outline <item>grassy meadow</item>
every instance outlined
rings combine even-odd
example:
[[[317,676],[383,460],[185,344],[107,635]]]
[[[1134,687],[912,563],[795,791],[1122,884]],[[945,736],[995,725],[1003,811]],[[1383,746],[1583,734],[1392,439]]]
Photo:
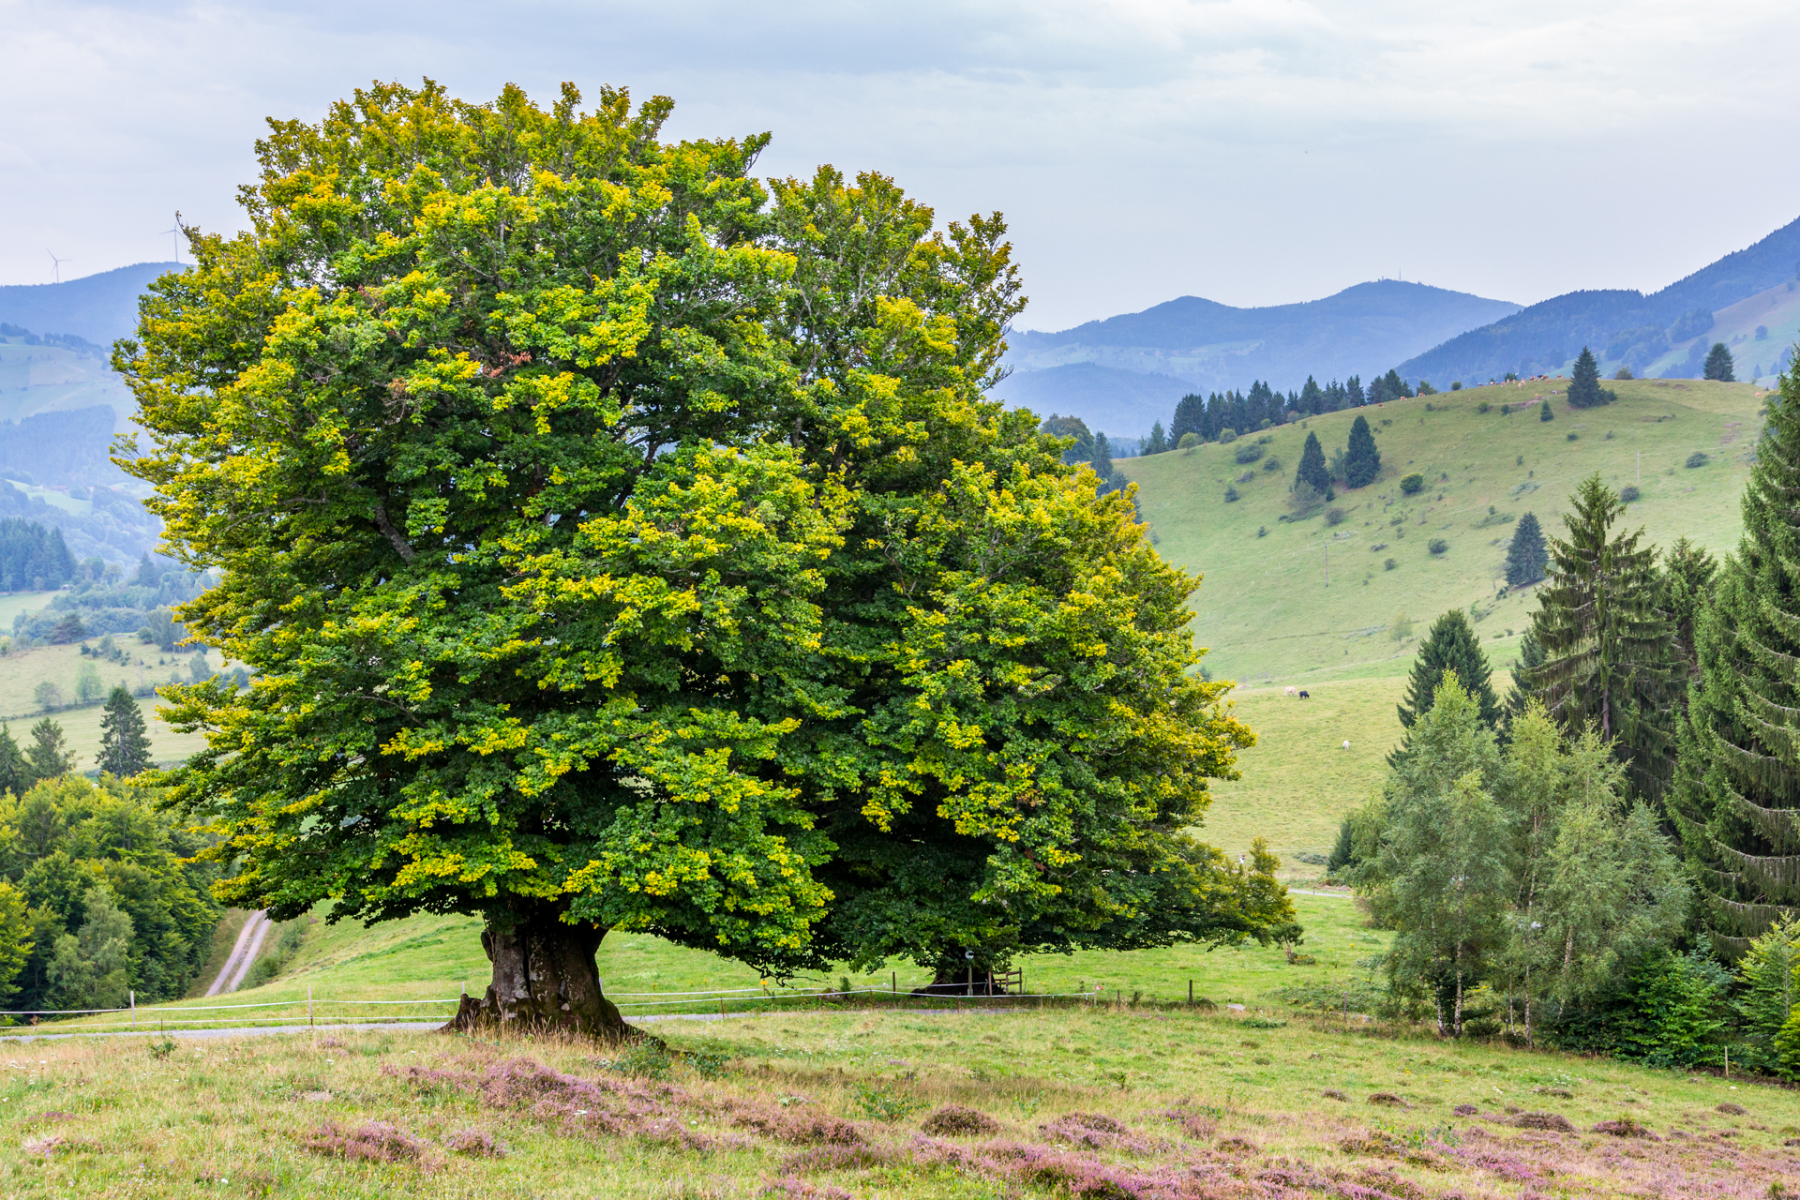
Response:
[[[1568,495],[1581,479],[1597,471],[1611,487],[1639,486],[1626,521],[1658,546],[1683,536],[1718,553],[1734,548],[1741,524],[1738,504],[1759,422],[1762,393],[1752,385],[1686,381],[1609,382],[1619,402],[1592,411],[1571,410],[1562,398],[1563,383],[1553,380],[1472,388],[1317,417],[1225,444],[1123,460],[1118,465],[1139,487],[1140,504],[1162,555],[1205,578],[1193,598],[1194,628],[1212,675],[1250,685],[1403,674],[1431,619],[1454,606],[1469,609],[1496,668],[1516,662],[1518,638],[1535,603],[1529,588],[1501,596],[1504,552],[1518,516],[1534,511],[1548,534],[1560,534]],[[1307,433],[1317,432],[1328,454],[1343,447],[1358,412],[1369,418],[1382,456],[1382,477],[1369,487],[1338,494],[1341,524],[1328,525],[1325,508],[1290,521],[1290,487]],[[1428,481],[1420,495],[1402,496],[1398,481],[1416,471]],[[1260,443],[1262,459],[1239,465],[1236,454]],[[1555,419],[1539,421],[1539,399],[1549,398]],[[1696,451],[1709,456],[1704,467],[1684,465]],[[1226,503],[1226,487],[1235,487],[1242,499]],[[1436,538],[1449,544],[1441,555],[1430,552]]]
[[[1166,1200],[1315,1196],[1381,1198],[1787,1196],[1800,1170],[1800,1093],[1694,1073],[1643,1070],[1601,1060],[1388,1035],[1360,1022],[1176,1007],[1072,1004],[1056,1008],[924,1013],[861,1005],[656,1027],[665,1045],[620,1049],[576,1043],[347,1031],[233,1040],[87,1039],[7,1045],[0,1122],[12,1151],[0,1157],[0,1192],[8,1196],[249,1197],[681,1198],[786,1197],[990,1200],[1044,1196]]]
[[[100,747],[102,704],[47,710],[37,703],[35,692],[40,682],[56,684],[66,703],[72,703],[81,664],[94,663],[107,690],[122,682],[134,691],[143,685],[188,681],[193,655],[204,652],[216,670],[221,660],[217,652],[196,650],[173,654],[139,643],[135,636],[115,634],[115,642],[131,656],[127,664],[82,656],[80,644],[12,648],[0,661],[0,721],[7,724],[15,740],[24,742],[30,726],[48,714],[64,728],[66,743],[77,757],[77,770],[91,770]],[[156,716],[157,701],[140,697],[139,704],[146,718],[154,758],[161,764],[181,761],[204,745],[200,735],[177,733]],[[38,594],[36,603],[17,611],[37,611],[45,594]],[[97,647],[100,639],[91,637],[86,644]]]

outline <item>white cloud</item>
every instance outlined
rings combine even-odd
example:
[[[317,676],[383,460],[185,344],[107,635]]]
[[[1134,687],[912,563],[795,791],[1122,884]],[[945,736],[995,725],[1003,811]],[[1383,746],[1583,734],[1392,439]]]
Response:
[[[1581,286],[1658,286],[1794,218],[1793,115],[1781,48],[1797,44],[1800,10],[1771,3],[1348,3],[1341,0],[896,3],[541,3],[89,4],[0,0],[0,164],[9,185],[0,197],[0,282],[43,277],[51,242],[84,272],[162,255],[173,208],[213,228],[235,225],[234,187],[252,176],[251,144],[267,115],[316,118],[330,101],[373,78],[437,77],[466,98],[489,97],[508,80],[546,97],[563,78],[675,96],[677,135],[774,131],[765,170],[800,174],[820,162],[887,170],[947,216],[1001,208],[1011,218],[1034,304],[1024,323],[1051,328],[1193,292],[1234,304],[1302,300],[1384,273],[1525,301]]]

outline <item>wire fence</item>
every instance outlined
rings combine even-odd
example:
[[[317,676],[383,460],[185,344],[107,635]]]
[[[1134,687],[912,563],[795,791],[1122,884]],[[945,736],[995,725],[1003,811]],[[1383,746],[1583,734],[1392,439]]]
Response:
[[[43,1010],[0,1010],[6,1032],[162,1032],[192,1027],[231,1026],[250,1028],[273,1025],[318,1028],[349,1024],[368,1025],[449,1021],[468,994],[438,999],[339,999],[313,995],[310,986],[305,997],[247,1003],[138,1007],[133,994],[125,1007]],[[1055,1001],[1098,1002],[1102,986],[1069,992],[984,991],[985,981],[977,979],[973,991],[901,991],[896,987],[813,989],[773,986],[670,992],[634,992],[604,993],[623,1014],[642,1017],[743,1014],[792,1002],[804,1004],[874,998],[926,1007],[968,1003],[987,1005],[1041,1005]],[[234,1013],[225,1017],[197,1014]],[[109,1017],[113,1020],[93,1021],[91,1017]]]

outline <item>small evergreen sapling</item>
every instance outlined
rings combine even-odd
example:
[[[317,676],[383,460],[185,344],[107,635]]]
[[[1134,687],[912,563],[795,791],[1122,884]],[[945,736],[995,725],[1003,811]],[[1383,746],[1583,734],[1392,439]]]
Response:
[[[1344,479],[1346,487],[1354,489],[1366,486],[1378,478],[1380,471],[1380,455],[1366,416],[1359,414],[1353,423],[1349,436],[1347,450],[1344,461]]]
[[[1601,406],[1617,399],[1616,394],[1600,387],[1597,363],[1590,349],[1584,346],[1573,368],[1572,377],[1567,393],[1568,402],[1572,408],[1585,409]]]
[[[1309,487],[1328,502],[1334,498],[1330,475],[1320,441],[1316,432],[1309,432],[1303,450],[1294,481],[1294,490],[1298,493],[1303,486]]]
[[[1714,381],[1735,382],[1733,358],[1727,346],[1722,342],[1714,343],[1706,357],[1703,372],[1704,379]]]
[[[1528,512],[1519,519],[1509,546],[1505,567],[1505,577],[1509,586],[1516,587],[1533,583],[1543,578],[1548,564],[1548,549],[1538,520],[1533,513]]]

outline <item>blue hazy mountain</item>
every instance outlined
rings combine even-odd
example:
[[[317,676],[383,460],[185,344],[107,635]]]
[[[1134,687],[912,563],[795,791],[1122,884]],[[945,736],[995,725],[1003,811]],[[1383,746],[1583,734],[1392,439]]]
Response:
[[[169,271],[183,269],[176,263],[140,263],[62,283],[0,286],[0,321],[42,334],[72,335],[104,347],[136,329],[138,297],[153,279]]]
[[[1254,380],[1266,380],[1280,390],[1298,389],[1310,374],[1321,383],[1355,374],[1367,379],[1448,338],[1519,311],[1519,305],[1399,280],[1362,283],[1318,301],[1256,308],[1238,308],[1191,296],[1058,332],[1013,332],[1006,362],[1015,373],[993,391],[997,397],[1044,414],[1074,415],[1110,434],[1132,436],[1148,433],[1154,420],[1167,422],[1176,400],[1185,393],[1248,388]]]
[[[1712,314],[1757,294],[1793,282],[1800,273],[1800,222],[1799,218],[1745,249],[1732,253],[1649,296],[1634,290],[1578,291],[1551,298],[1454,337],[1400,364],[1399,373],[1411,382],[1425,377],[1439,386],[1450,379],[1485,380],[1513,370],[1524,376],[1564,370],[1588,345],[1607,367],[1630,366],[1636,374],[1691,378],[1699,373],[1694,347],[1704,348],[1713,325]]]

